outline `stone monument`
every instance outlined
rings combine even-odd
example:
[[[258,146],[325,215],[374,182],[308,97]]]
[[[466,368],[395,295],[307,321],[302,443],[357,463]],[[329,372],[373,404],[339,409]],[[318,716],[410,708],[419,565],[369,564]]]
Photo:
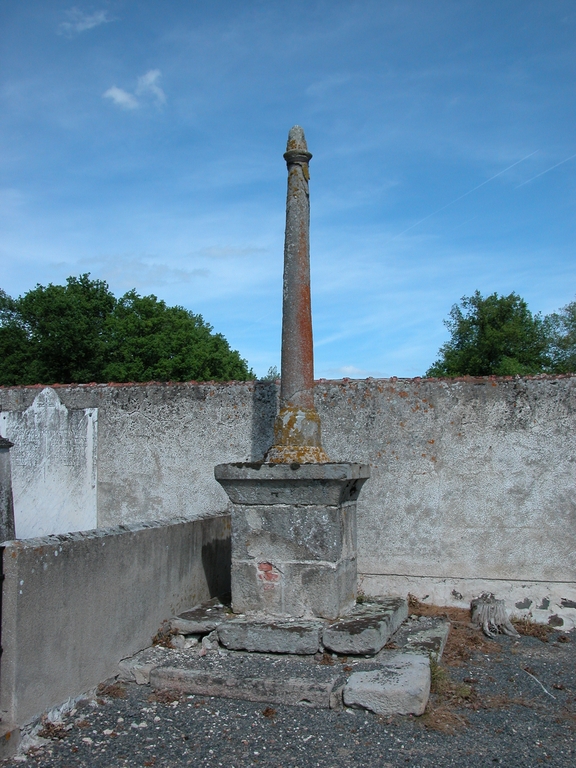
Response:
[[[358,706],[382,714],[423,714],[430,688],[429,652],[439,658],[448,633],[445,626],[419,624],[397,633],[409,610],[404,598],[374,598],[356,605],[357,564],[356,503],[362,486],[369,476],[369,466],[329,460],[322,446],[320,420],[314,404],[312,329],[310,299],[308,165],[311,158],[302,129],[297,125],[290,130],[285,158],[289,167],[284,272],[280,408],[275,424],[274,443],[260,463],[234,463],[215,466],[215,476],[232,501],[232,614],[216,599],[173,618],[165,628],[173,646],[190,652],[157,659],[158,648],[147,650],[130,662],[134,671],[148,668],[150,684],[156,689],[267,702],[331,708]],[[395,651],[383,648],[395,632]]]
[[[283,617],[335,619],[351,612],[356,602],[357,581],[356,502],[363,484],[369,476],[369,466],[345,462],[330,462],[322,447],[320,419],[314,404],[313,353],[310,288],[309,237],[309,162],[311,158],[302,128],[295,125],[289,132],[286,154],[288,181],[284,266],[280,407],[274,430],[274,443],[262,463],[235,463],[217,465],[215,475],[232,502],[232,606],[234,613]]]

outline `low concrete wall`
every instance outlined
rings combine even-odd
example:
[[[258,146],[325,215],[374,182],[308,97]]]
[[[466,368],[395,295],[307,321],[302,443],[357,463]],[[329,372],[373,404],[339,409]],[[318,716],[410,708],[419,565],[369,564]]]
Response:
[[[163,620],[213,596],[228,592],[230,581],[230,521],[228,516],[192,521],[174,521],[170,524],[141,524],[128,527],[10,542],[3,545],[2,653],[0,671],[0,705],[2,722],[21,725],[50,708],[93,687],[116,673],[118,661],[148,646]]]
[[[485,589],[507,599],[509,609],[570,628],[576,621],[576,375],[517,378],[344,380],[316,382],[316,403],[322,419],[324,445],[331,459],[371,464],[371,476],[358,502],[359,570],[366,593],[417,594],[443,604],[464,605]],[[181,516],[188,518],[224,513],[229,502],[212,475],[215,464],[234,461],[260,460],[271,443],[278,388],[271,382],[61,386],[52,388],[68,410],[98,409],[97,464],[98,526]],[[0,410],[6,414],[29,409],[42,387],[0,388]]]

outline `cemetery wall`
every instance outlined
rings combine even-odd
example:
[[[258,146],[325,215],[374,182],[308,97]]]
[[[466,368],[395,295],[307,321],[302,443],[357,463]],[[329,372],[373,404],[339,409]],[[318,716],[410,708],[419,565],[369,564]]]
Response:
[[[230,520],[227,515],[199,520],[144,524],[4,543],[2,550],[3,581],[0,715],[4,730],[12,724],[22,724],[72,697],[78,696],[116,674],[118,662],[150,645],[163,620],[213,596],[230,592]]]
[[[372,476],[363,489],[358,506],[358,547],[361,588],[368,594],[411,593],[439,604],[464,605],[484,590],[506,598],[509,609],[570,628],[576,620],[576,375],[516,378],[412,379],[318,381],[315,398],[322,421],[324,446],[331,459],[371,464]],[[98,526],[219,514],[227,510],[227,497],[213,478],[213,467],[221,462],[260,460],[271,442],[277,395],[275,383],[245,383],[93,385],[48,388],[69,413],[90,411],[98,426],[92,456],[96,455],[95,482]],[[16,427],[28,409],[33,409],[42,387],[0,388],[0,432],[16,443],[11,450],[18,536],[19,508],[26,494],[25,468],[43,453],[20,438]],[[37,493],[34,502],[38,520],[42,515]]]

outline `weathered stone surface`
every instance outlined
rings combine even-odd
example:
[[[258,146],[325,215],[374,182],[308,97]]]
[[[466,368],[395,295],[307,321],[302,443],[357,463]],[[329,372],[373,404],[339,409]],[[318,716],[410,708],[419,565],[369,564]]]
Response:
[[[392,635],[407,617],[408,610],[406,600],[399,598],[384,598],[376,602],[366,603],[356,606],[350,616],[327,626],[323,632],[323,643],[325,647],[337,653],[361,655],[371,655],[380,651]]]
[[[268,653],[297,654],[313,654],[318,651],[320,644],[320,635],[323,624],[318,621],[300,621],[296,620],[280,621],[256,621],[244,618],[238,618],[221,625],[218,629],[218,635],[221,643],[229,649]]]
[[[273,562],[308,561],[318,561],[336,562],[341,559],[355,557],[356,551],[356,506],[354,501],[340,506],[315,505],[309,506],[276,504],[252,506],[234,504],[233,513],[232,542],[233,558],[240,559],[269,560]]]
[[[154,646],[147,648],[131,657],[121,660],[118,664],[118,680],[129,682],[134,682],[140,685],[145,685],[149,684],[151,670],[166,662],[172,657],[173,653],[170,649],[160,646]]]
[[[147,523],[109,530],[105,529],[5,543],[3,566],[2,643],[2,683],[0,687],[0,708],[4,722],[23,724],[70,698],[74,698],[115,674],[119,661],[148,646],[165,619],[217,594],[228,592],[229,554],[229,516],[191,521],[175,521],[172,525]],[[63,605],[66,615],[74,619],[63,620]]]
[[[370,477],[370,466],[361,464],[346,463],[302,464],[293,462],[288,464],[242,463],[218,464],[214,470],[215,479],[221,484],[233,503],[248,505],[269,504],[337,505],[356,500],[364,483]]]
[[[356,592],[356,498],[369,473],[369,467],[350,464],[230,464],[216,466],[215,475],[234,503],[232,514],[232,602],[235,613],[263,613],[274,616],[335,618],[349,613],[355,604]]]
[[[284,657],[227,652],[223,655],[212,654],[200,658],[177,656],[174,663],[156,667],[150,674],[152,688],[178,690],[188,693],[292,705],[303,704],[314,707],[329,708],[333,692],[337,683],[341,678],[341,666],[322,666],[312,661],[312,657]]]
[[[215,629],[225,621],[233,617],[229,609],[220,602],[217,597],[208,602],[180,614],[169,621],[170,628],[179,634],[186,635],[200,635],[207,634]]]
[[[288,180],[284,258],[280,411],[274,425],[274,444],[267,453],[267,460],[279,463],[300,462],[327,462],[328,458],[321,445],[321,426],[314,402],[313,346],[310,292],[310,269],[309,236],[310,213],[308,184],[309,176],[308,164],[312,156],[308,151],[303,129],[299,126],[294,126],[289,133],[287,148],[284,158],[287,164]]]
[[[356,598],[356,559],[343,560],[335,564],[322,562],[312,563],[279,563],[233,560],[232,565],[232,590],[233,608],[236,613],[260,613],[272,616],[315,617],[334,619],[353,610]]]
[[[353,672],[344,688],[343,695],[344,703],[348,706],[359,706],[381,715],[404,714],[421,715],[424,711],[430,694],[430,668],[428,659],[425,655],[391,652],[386,660],[382,659],[382,666],[377,670]]]
[[[450,622],[446,619],[439,617],[420,617],[420,620],[407,620],[395,633],[393,639],[394,644],[397,648],[407,652],[426,654],[438,661],[442,656],[450,630]]]

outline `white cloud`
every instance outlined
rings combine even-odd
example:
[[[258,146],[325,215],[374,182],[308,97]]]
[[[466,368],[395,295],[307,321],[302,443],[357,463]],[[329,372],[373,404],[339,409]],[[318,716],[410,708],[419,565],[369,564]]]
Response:
[[[160,70],[154,69],[137,78],[137,86],[135,90],[135,95],[125,90],[114,85],[103,94],[103,97],[112,99],[114,103],[122,108],[132,110],[140,107],[140,102],[136,96],[144,97],[152,95],[155,99],[158,106],[166,102],[166,96],[164,92],[157,82],[161,76]]]
[[[103,98],[110,98],[114,103],[123,108],[131,110],[140,107],[139,103],[135,96],[124,90],[114,85],[103,94]]]
[[[164,92],[157,82],[161,76],[160,69],[149,70],[149,71],[138,78],[136,93],[139,95],[150,93],[154,95],[158,104],[164,104],[166,101],[166,97]]]
[[[60,33],[70,36],[74,35],[112,21],[108,16],[108,12],[105,10],[97,11],[92,14],[87,14],[75,7],[65,12],[70,21],[62,22],[59,26]]]

